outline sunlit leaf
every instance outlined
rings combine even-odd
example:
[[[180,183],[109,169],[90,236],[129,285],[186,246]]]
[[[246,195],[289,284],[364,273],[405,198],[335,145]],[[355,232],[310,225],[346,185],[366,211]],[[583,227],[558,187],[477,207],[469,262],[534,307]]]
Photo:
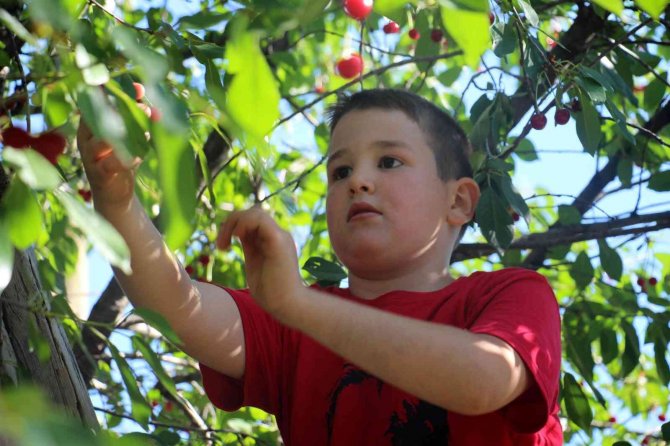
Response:
[[[65,208],[73,226],[77,227],[83,232],[99,251],[110,263],[123,271],[127,274],[131,274],[130,263],[130,251],[124,239],[111,224],[91,208],[86,205],[69,193],[58,190],[54,192]]]
[[[51,190],[58,186],[62,181],[61,177],[51,163],[38,153],[31,149],[16,149],[9,147],[5,147],[2,152],[3,159],[9,164],[16,168],[21,179],[29,188],[36,190]]]
[[[14,247],[11,242],[9,234],[9,230],[8,223],[0,215],[0,293],[2,293],[9,283],[12,277],[14,262]]]
[[[565,372],[563,382],[563,398],[569,419],[586,431],[590,431],[590,426],[593,419],[593,414],[588,399],[580,386],[575,379],[573,375]]]
[[[9,226],[9,233],[12,243],[19,249],[23,250],[46,235],[43,219],[43,213],[35,195],[18,177],[10,185],[5,194],[0,208],[6,222]]]
[[[446,6],[442,6],[442,18],[444,26],[449,33],[464,52],[466,64],[471,67],[475,67],[479,64],[480,58],[485,51],[490,48],[491,44],[489,30],[489,23],[488,12],[475,12]]]
[[[175,346],[179,346],[183,344],[178,336],[164,317],[158,313],[145,308],[134,308],[133,312],[140,316],[145,322],[157,330]]]

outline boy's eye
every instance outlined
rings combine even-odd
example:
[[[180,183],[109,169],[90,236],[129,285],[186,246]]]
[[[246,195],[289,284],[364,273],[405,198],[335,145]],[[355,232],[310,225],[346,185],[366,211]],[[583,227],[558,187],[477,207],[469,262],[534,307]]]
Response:
[[[331,174],[331,179],[335,181],[345,178],[350,175],[352,169],[348,166],[340,166],[335,168],[334,168]]]
[[[395,158],[391,157],[384,157],[380,159],[379,163],[379,167],[385,169],[390,169],[398,167],[402,165],[401,161]]]

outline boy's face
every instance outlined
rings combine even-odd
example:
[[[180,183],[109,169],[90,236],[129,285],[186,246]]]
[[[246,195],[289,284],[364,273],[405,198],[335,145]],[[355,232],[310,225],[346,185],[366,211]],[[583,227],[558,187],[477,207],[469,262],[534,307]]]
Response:
[[[447,236],[447,218],[453,194],[452,182],[444,182],[439,178],[433,152],[428,145],[421,128],[401,111],[387,111],[380,109],[350,111],[341,118],[333,132],[330,143],[328,165],[327,221],[332,244],[338,257],[354,274],[371,278],[403,273],[397,269],[417,267],[416,261],[445,263],[450,241]]]

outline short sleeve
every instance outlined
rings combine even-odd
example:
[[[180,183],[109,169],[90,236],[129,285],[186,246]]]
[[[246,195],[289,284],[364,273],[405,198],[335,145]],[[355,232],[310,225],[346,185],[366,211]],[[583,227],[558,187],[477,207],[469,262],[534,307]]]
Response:
[[[283,332],[285,328],[257,305],[247,290],[233,290],[227,289],[238,307],[240,313],[244,336],[245,356],[245,373],[241,380],[234,379],[214,370],[203,363],[200,366],[205,392],[214,405],[223,410],[230,411],[236,410],[243,406],[252,406],[260,408],[270,413],[276,414],[280,404],[279,400],[282,364],[281,365]]]
[[[521,433],[532,433],[541,429],[557,403],[561,356],[560,314],[554,293],[545,278],[536,272],[515,268],[492,273],[494,278],[477,292],[478,299],[472,308],[474,320],[469,328],[471,332],[490,335],[500,338],[514,348],[524,362],[534,381],[522,395],[499,411],[509,421],[514,430]]]

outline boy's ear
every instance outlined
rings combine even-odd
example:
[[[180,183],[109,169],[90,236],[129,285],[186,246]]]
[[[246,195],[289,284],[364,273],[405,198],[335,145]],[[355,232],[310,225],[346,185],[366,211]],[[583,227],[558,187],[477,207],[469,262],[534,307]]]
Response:
[[[447,218],[448,223],[457,226],[463,226],[473,219],[474,215],[480,196],[480,190],[478,184],[471,178],[464,177],[454,181],[450,193],[451,204]]]

